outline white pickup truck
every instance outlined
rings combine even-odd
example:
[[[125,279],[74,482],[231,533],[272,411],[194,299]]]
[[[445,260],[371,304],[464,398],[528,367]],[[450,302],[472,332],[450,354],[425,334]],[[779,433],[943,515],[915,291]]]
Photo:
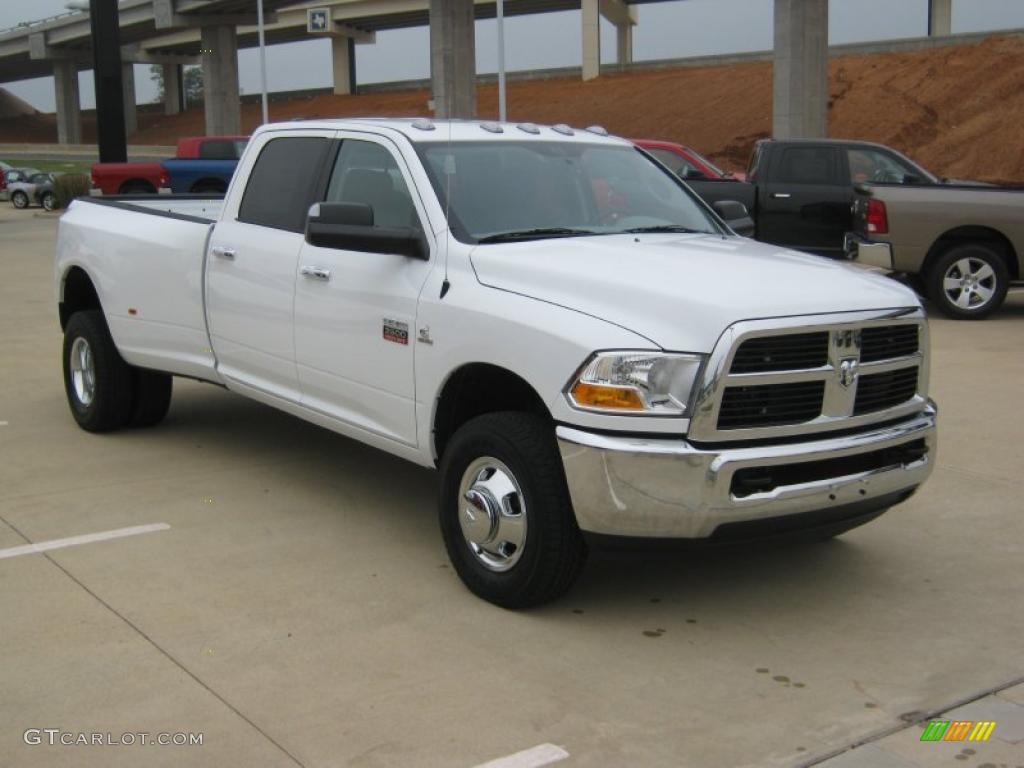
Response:
[[[928,329],[918,298],[896,282],[854,267],[742,239],[665,167],[600,129],[417,120],[352,119],[268,125],[253,134],[224,199],[78,199],[60,221],[56,272],[66,391],[74,419],[88,431],[155,425],[169,409],[172,375],[209,381],[440,472],[440,527],[454,568],[473,593],[502,606],[521,607],[548,601],[568,589],[584,562],[589,536],[736,539],[805,530],[826,538],[865,522],[912,495],[935,465],[936,409],[928,397]]]

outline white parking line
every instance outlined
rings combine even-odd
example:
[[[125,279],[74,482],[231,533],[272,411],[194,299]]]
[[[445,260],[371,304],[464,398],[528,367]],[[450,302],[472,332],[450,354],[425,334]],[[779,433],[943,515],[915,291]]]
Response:
[[[559,761],[569,757],[569,753],[561,747],[549,743],[545,743],[517,753],[480,764],[474,768],[535,768]]]
[[[123,528],[109,531],[66,538],[47,541],[9,548],[0,550],[0,559],[39,553],[55,549],[159,531],[167,530],[171,527],[165,523],[150,524]]]

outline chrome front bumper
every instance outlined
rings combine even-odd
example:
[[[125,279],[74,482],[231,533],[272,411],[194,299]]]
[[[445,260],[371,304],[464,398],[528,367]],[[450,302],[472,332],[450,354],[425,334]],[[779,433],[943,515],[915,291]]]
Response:
[[[855,233],[846,233],[844,237],[844,251],[847,259],[856,261],[862,264],[879,267],[893,271],[893,262],[892,247],[890,243],[884,242],[872,242]]]
[[[706,538],[720,525],[775,518],[868,502],[918,487],[930,475],[936,459],[936,409],[931,402],[921,413],[901,423],[851,435],[795,443],[733,448],[700,448],[684,440],[609,436],[561,426],[555,430],[577,519],[582,531],[619,536],[678,538]],[[909,463],[900,463],[773,487],[770,491],[736,495],[731,487],[737,470],[759,468],[816,469],[809,463],[856,457],[923,441],[928,452]]]

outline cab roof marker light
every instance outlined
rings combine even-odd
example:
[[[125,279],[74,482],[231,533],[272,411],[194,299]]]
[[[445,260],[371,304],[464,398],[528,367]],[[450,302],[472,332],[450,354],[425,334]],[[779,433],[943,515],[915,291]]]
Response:
[[[567,136],[574,136],[574,130],[569,126],[565,124],[556,124],[550,128],[555,132]]]
[[[503,133],[503,128],[500,123],[491,121],[480,123],[480,127],[486,131],[497,134],[499,133]]]
[[[516,126],[518,130],[522,131],[528,134],[535,135],[540,134],[540,128],[536,124],[532,123],[521,123]]]
[[[423,131],[432,131],[436,129],[435,123],[428,119],[423,118],[415,120],[412,124],[412,128]]]
[[[595,135],[604,136],[608,136],[609,132],[603,126],[597,125],[591,125],[584,130]]]

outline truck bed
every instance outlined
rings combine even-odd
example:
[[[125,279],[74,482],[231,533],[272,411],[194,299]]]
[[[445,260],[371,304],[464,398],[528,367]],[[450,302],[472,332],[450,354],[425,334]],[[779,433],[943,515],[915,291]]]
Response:
[[[73,264],[85,270],[95,286],[111,333],[124,359],[134,365],[218,382],[205,319],[203,273],[208,238],[221,207],[223,200],[201,196],[164,196],[142,195],[77,199],[60,221],[57,260],[58,274],[63,274]]]

